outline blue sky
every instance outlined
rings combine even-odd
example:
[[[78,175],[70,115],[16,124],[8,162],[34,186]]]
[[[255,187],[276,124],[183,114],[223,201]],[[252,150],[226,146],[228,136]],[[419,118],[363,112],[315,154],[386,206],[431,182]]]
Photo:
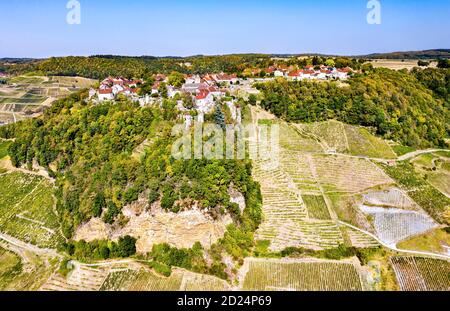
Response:
[[[66,24],[67,0],[0,0],[0,57],[37,57],[104,54],[169,56],[208,55],[253,52],[262,53],[324,53],[350,55],[380,52],[444,48],[450,48],[450,0],[381,0],[382,16],[382,25],[369,25],[366,21],[368,0],[235,0],[221,1],[217,0],[199,1],[164,0],[159,1],[145,0],[81,0],[81,25]]]

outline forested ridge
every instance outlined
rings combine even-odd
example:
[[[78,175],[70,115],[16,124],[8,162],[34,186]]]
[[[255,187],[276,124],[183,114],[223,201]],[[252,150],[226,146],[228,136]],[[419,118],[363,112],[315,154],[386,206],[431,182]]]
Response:
[[[160,200],[161,208],[175,212],[189,208],[196,202],[214,217],[227,212],[233,216],[237,224],[247,223],[254,230],[260,219],[259,202],[259,186],[251,179],[251,163],[246,160],[241,161],[229,160],[175,160],[171,155],[171,148],[174,138],[170,135],[176,116],[174,112],[175,103],[167,99],[161,108],[143,108],[127,101],[97,105],[86,104],[83,98],[87,94],[79,93],[57,102],[45,112],[44,116],[0,128],[0,137],[15,138],[15,142],[10,146],[9,151],[13,165],[18,166],[27,165],[31,167],[34,161],[47,168],[56,179],[57,189],[56,193],[58,210],[60,215],[64,234],[70,238],[75,228],[93,217],[102,217],[106,223],[120,222],[120,211],[122,207],[137,200],[140,194],[146,194],[150,203]],[[242,216],[237,205],[230,202],[228,190],[231,186],[243,193],[250,206]],[[133,150],[147,139],[151,143],[146,152],[141,158],[132,156]]]
[[[210,56],[197,56],[185,58],[179,58],[169,57],[165,58],[147,57],[99,56],[81,57],[77,56],[65,57],[55,57],[43,60],[40,60],[8,67],[7,71],[12,74],[18,74],[34,72],[46,75],[65,76],[82,76],[88,78],[101,79],[111,76],[123,76],[129,78],[137,78],[146,77],[153,74],[162,73],[168,74],[174,71],[188,74],[189,73],[203,74],[210,73],[219,73],[223,72],[232,73],[242,72],[248,66],[266,66],[271,63],[269,55],[251,54],[242,54],[240,55]]]
[[[449,94],[449,69],[436,69],[416,70],[410,73],[406,71],[395,71],[387,69],[376,69],[365,73],[356,75],[348,81],[348,85],[343,85],[338,82],[319,83],[306,81],[289,82],[283,79],[262,83],[257,86],[263,93],[262,107],[289,121],[302,122],[314,122],[334,119],[347,123],[371,127],[375,128],[377,133],[387,139],[391,139],[410,146],[425,148],[435,146],[446,147],[445,139],[450,135],[449,114],[450,101]]]

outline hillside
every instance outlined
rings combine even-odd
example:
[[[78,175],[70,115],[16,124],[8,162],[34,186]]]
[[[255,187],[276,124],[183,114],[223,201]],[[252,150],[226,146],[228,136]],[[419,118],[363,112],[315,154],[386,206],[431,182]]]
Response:
[[[382,68],[358,75],[348,81],[348,86],[342,86],[335,82],[319,83],[305,81],[291,82],[284,80],[279,80],[257,85],[258,89],[262,91],[263,95],[261,106],[287,121],[310,122],[324,121],[334,119],[350,124],[366,126],[375,128],[378,135],[400,142],[406,145],[418,147],[445,146],[445,139],[449,137],[450,128],[447,120],[450,118],[448,107],[448,100],[445,90],[434,85],[446,77],[436,74],[436,78],[418,73],[419,81],[414,74],[402,71],[398,72]]]

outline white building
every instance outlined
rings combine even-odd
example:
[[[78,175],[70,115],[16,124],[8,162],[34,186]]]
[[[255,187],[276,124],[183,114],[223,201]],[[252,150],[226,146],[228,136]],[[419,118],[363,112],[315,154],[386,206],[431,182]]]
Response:
[[[100,89],[98,92],[98,99],[101,101],[114,100],[115,96],[112,89]]]
[[[280,70],[276,70],[275,72],[274,70],[274,76],[277,77],[284,77],[284,72]]]

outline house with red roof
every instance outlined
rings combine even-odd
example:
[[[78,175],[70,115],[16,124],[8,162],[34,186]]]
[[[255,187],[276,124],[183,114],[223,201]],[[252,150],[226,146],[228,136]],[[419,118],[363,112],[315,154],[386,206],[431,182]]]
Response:
[[[105,89],[100,89],[98,92],[98,98],[100,101],[113,100],[114,100],[115,96],[113,92],[112,88],[103,88]]]

